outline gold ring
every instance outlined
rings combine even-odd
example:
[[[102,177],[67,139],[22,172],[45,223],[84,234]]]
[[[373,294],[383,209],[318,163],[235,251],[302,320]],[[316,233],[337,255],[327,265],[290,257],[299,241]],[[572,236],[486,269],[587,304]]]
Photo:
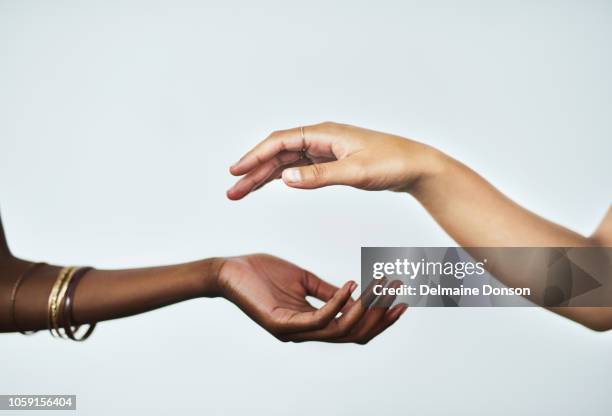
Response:
[[[302,142],[302,148],[299,153],[300,155],[300,159],[304,159],[306,156],[306,146],[305,148],[306,143],[305,138],[304,127],[302,126],[300,126],[300,131]]]

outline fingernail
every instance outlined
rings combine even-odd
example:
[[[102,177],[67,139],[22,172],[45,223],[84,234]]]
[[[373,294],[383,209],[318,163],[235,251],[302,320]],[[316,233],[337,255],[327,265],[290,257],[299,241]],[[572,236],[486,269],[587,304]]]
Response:
[[[287,182],[300,182],[301,180],[301,174],[299,169],[295,168],[288,168],[290,169],[285,169],[282,174],[283,179]]]
[[[354,292],[357,287],[358,286],[356,282],[351,282],[349,288],[349,292],[352,293]]]

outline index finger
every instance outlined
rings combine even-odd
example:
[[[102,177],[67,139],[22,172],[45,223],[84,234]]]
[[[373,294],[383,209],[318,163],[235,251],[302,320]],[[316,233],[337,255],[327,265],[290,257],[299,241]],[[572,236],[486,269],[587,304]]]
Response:
[[[336,293],[340,289],[315,275],[313,273],[306,271],[305,274],[304,284],[307,295],[312,296],[327,303]],[[355,301],[350,296],[340,311],[345,314]]]
[[[298,128],[276,131],[271,134],[264,140],[258,144],[251,150],[244,155],[240,160],[230,167],[230,174],[237,176],[242,175],[250,171],[259,165],[264,163],[270,160],[277,154],[284,151],[301,151],[307,147],[306,137],[302,137],[302,128]]]
[[[363,292],[359,299],[352,304],[348,311],[339,318],[331,320],[327,325],[321,329],[308,331],[298,332],[289,336],[288,339],[295,342],[310,341],[331,341],[348,335],[351,330],[356,326],[364,315],[369,305],[376,300],[377,296],[373,292],[373,280]]]
[[[306,331],[320,329],[326,327],[344,307],[351,297],[351,295],[357,286],[356,282],[349,281],[340,289],[336,291],[333,295],[320,309],[316,309],[312,311],[303,312],[292,315],[290,319],[284,324],[283,330],[288,333]]]

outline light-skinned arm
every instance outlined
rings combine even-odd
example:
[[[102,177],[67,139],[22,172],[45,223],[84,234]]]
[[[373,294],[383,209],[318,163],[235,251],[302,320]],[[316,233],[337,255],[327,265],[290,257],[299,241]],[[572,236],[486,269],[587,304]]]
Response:
[[[238,200],[272,180],[280,178],[289,186],[302,189],[312,189],[332,185],[346,185],[365,190],[389,190],[408,193],[418,200],[447,233],[460,245],[466,247],[571,247],[612,246],[612,208],[593,236],[583,236],[537,215],[515,203],[470,168],[438,150],[419,142],[393,135],[333,122],[274,132],[242,157],[230,170],[233,175],[241,177],[227,194],[230,199]],[[552,308],[552,310],[596,330],[612,329],[612,308],[599,307],[587,308]],[[507,286],[515,286],[508,273],[497,277]]]

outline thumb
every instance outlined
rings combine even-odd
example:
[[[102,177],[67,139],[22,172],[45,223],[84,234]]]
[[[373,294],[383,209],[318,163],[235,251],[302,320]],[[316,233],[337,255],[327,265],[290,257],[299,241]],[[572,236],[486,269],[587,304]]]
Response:
[[[282,172],[283,181],[289,186],[297,188],[308,189],[312,189],[332,185],[349,185],[353,182],[354,176],[351,172],[354,170],[349,162],[345,159],[339,161],[288,168]]]

